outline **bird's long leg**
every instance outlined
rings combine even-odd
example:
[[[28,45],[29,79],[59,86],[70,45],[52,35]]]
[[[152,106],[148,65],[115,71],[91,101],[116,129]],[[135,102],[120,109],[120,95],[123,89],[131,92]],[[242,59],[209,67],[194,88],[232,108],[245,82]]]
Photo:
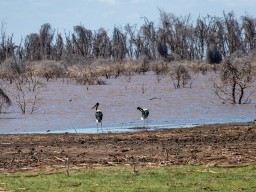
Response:
[[[97,134],[98,132],[98,122],[97,124]]]

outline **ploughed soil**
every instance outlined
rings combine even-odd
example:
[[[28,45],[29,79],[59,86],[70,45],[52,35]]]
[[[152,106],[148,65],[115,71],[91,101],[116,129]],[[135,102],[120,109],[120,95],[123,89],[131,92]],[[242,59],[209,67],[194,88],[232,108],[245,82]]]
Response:
[[[80,169],[101,165],[119,165],[144,166],[153,166],[182,165],[187,164],[213,166],[238,166],[242,165],[255,164],[256,160],[256,123],[233,124],[223,124],[205,125],[192,128],[170,129],[149,132],[143,129],[139,132],[131,133],[83,134],[32,134],[10,135],[0,135],[0,172],[5,173],[21,171],[48,171]]]

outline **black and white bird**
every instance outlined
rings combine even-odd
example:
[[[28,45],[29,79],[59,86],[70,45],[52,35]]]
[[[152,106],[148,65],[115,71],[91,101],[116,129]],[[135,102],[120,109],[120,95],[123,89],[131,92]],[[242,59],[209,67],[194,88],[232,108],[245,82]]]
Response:
[[[142,115],[141,113],[141,120],[145,121],[144,122],[144,128],[146,123],[146,122],[149,115],[149,110],[144,108],[144,109],[140,107],[137,107],[137,110],[141,111]]]
[[[97,131],[98,129],[98,123],[100,123],[101,124],[101,128],[102,128],[102,123],[103,115],[102,111],[98,109],[99,105],[99,103],[96,103],[94,107],[91,107],[93,108],[91,109],[96,108],[95,119],[96,117],[97,127]]]

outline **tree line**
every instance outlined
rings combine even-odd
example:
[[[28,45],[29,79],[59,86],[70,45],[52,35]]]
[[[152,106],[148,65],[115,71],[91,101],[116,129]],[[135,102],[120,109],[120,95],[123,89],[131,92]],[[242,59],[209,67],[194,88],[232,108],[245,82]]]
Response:
[[[140,27],[128,24],[123,27],[119,27],[115,26],[111,34],[104,28],[94,31],[86,28],[82,25],[78,25],[74,26],[73,31],[62,34],[58,32],[48,23],[43,24],[38,33],[32,33],[26,36],[18,45],[13,42],[13,36],[7,36],[2,27],[0,39],[0,64],[7,59],[11,58],[18,62],[27,61],[51,60],[60,61],[64,61],[67,63],[74,63],[84,61],[88,62],[99,59],[109,59],[115,62],[122,62],[128,59],[137,60],[145,56],[149,61],[162,60],[168,61],[179,60],[202,60],[206,58],[208,63],[220,63],[222,59],[230,55],[236,51],[241,49],[245,54],[251,50],[256,48],[256,19],[247,15],[237,18],[233,12],[227,13],[223,12],[223,17],[210,16],[198,17],[196,21],[192,22],[190,15],[177,17],[174,15],[160,10],[160,20],[158,25],[144,17],[144,23]]]
[[[34,113],[40,105],[41,93],[46,87],[41,78],[48,79],[62,77],[74,78],[77,82],[87,86],[106,83],[99,77],[116,78],[123,74],[129,82],[134,74],[144,73],[151,70],[157,74],[158,83],[162,76],[170,75],[175,89],[189,85],[190,89],[193,81],[199,71],[206,72],[209,66],[215,71],[218,67],[221,75],[214,83],[215,94],[224,102],[237,103],[249,103],[252,92],[247,93],[255,82],[256,67],[250,62],[256,60],[255,56],[256,46],[256,19],[247,15],[238,19],[233,12],[223,13],[223,17],[208,16],[204,17],[198,17],[196,21],[191,21],[190,15],[178,17],[160,10],[160,20],[158,25],[146,18],[140,27],[128,24],[123,27],[114,27],[110,35],[104,27],[94,31],[88,29],[81,25],[74,26],[73,31],[62,34],[58,32],[48,23],[42,24],[38,33],[31,33],[21,40],[20,44],[14,44],[13,35],[8,36],[4,30],[4,26],[2,22],[0,38],[0,113],[5,111],[12,104],[11,97],[15,100],[22,113]],[[174,63],[170,61],[197,61],[188,66],[183,66],[180,62]],[[221,65],[204,65],[203,60],[208,64],[224,63]],[[189,72],[188,68],[193,68]]]

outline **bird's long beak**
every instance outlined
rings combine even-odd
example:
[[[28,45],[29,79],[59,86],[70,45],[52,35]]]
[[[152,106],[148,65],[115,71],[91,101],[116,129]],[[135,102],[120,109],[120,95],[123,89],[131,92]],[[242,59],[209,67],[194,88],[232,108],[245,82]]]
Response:
[[[93,109],[97,106],[95,105],[91,108]]]
[[[137,107],[137,111],[138,110],[142,112],[143,112],[143,109],[139,107]]]

